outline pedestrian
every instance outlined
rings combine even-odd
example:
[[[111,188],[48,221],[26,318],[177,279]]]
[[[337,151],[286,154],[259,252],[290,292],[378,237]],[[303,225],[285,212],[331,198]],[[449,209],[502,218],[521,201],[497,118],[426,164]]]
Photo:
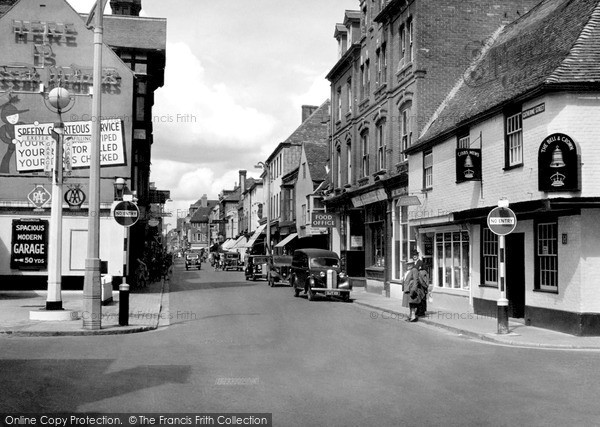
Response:
[[[410,260],[407,264],[408,271],[405,276],[403,287],[404,294],[403,295],[403,306],[408,306],[410,310],[409,318],[405,320],[412,322],[416,322],[418,319],[417,314],[417,309],[423,298],[424,294],[419,282],[419,273],[415,262]]]
[[[416,316],[421,317],[425,316],[427,311],[427,297],[429,290],[429,274],[425,268],[423,260],[420,257],[419,252],[415,250],[412,253],[412,259],[415,267],[418,273],[418,277],[419,285],[424,295],[417,309]]]

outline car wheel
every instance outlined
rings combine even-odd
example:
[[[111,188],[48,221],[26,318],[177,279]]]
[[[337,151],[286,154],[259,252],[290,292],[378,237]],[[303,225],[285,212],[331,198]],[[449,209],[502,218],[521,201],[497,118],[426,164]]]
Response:
[[[308,296],[308,300],[310,301],[314,301],[315,299],[315,292],[309,287],[307,291]]]
[[[350,294],[351,293],[347,292],[345,293],[344,293],[342,298],[344,302],[348,302],[352,301],[350,299]]]

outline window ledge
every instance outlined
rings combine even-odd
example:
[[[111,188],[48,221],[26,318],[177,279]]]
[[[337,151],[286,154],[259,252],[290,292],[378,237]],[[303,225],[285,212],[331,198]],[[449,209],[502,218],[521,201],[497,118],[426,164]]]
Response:
[[[524,167],[524,165],[525,164],[522,163],[518,164],[510,166],[506,166],[502,169],[505,171],[507,171]]]
[[[484,284],[480,284],[479,287],[482,288],[498,289],[498,285]]]
[[[433,187],[429,187],[427,188],[423,188],[421,189],[421,193],[427,193],[432,191],[433,189]]]
[[[533,292],[542,293],[558,295],[559,294],[558,290],[554,291],[553,290],[537,289],[533,289]]]

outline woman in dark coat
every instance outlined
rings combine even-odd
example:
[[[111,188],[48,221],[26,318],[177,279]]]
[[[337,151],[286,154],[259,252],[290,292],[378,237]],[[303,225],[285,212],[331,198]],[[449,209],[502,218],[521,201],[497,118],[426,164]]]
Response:
[[[424,293],[419,283],[419,272],[415,263],[410,261],[407,265],[410,269],[405,277],[403,287],[404,292],[403,299],[403,306],[408,306],[410,309],[410,315],[407,321],[416,322],[418,319],[416,312],[424,297]]]

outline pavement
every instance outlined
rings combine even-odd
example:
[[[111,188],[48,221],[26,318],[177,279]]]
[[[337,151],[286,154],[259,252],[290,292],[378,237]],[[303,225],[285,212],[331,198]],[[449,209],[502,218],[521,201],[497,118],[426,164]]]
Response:
[[[93,330],[83,329],[83,319],[86,313],[83,309],[83,291],[62,291],[63,310],[72,310],[72,320],[60,321],[42,321],[30,319],[30,312],[45,309],[46,291],[0,291],[0,335],[21,336],[75,336],[121,334],[149,331],[168,324],[164,319],[168,318],[169,306],[169,281],[152,283],[146,288],[132,290],[129,295],[129,318],[128,326],[120,326],[118,321],[119,305],[119,291],[113,290],[113,302],[102,306],[101,329]],[[461,306],[453,307],[436,305],[435,293],[433,293],[433,301],[429,302],[427,314],[415,323],[406,323],[411,326],[425,325],[437,327],[460,336],[508,346],[565,349],[577,349],[600,350],[600,337],[581,337],[526,325],[517,319],[509,319],[509,332],[505,334],[498,334],[498,324],[496,318],[477,315]],[[362,288],[355,288],[351,295],[353,303],[370,310],[370,318],[395,321],[403,321],[409,317],[409,308],[402,307],[401,300],[368,292]]]
[[[168,294],[169,282],[162,281],[149,284],[146,288],[132,290],[129,294],[129,310],[128,326],[119,326],[119,290],[113,290],[113,301],[106,305],[102,305],[101,316],[101,328],[96,330],[83,329],[83,318],[88,315],[83,306],[83,291],[61,291],[63,309],[71,311],[70,320],[59,321],[37,320],[30,320],[30,312],[45,309],[47,291],[0,291],[0,335],[23,336],[76,336],[121,334],[141,332],[157,329],[164,316],[164,309],[168,304]]]
[[[474,314],[472,310],[464,310],[464,305],[456,307],[436,305],[436,293],[432,292],[432,301],[428,303],[426,316],[419,318],[418,322],[407,324],[412,325],[424,324],[437,327],[461,336],[498,344],[518,347],[539,348],[600,350],[600,337],[582,337],[525,325],[521,319],[509,319],[508,333],[498,334],[498,323],[496,318]],[[394,298],[388,298],[378,294],[368,292],[361,288],[356,288],[352,292],[353,303],[371,309],[370,318],[396,321],[408,319],[410,309],[402,307],[401,300]]]

